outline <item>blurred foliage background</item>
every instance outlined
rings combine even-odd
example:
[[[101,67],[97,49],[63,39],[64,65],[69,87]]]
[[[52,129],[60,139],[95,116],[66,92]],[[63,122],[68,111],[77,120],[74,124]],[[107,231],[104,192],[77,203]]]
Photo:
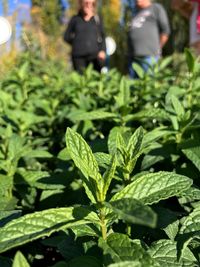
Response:
[[[21,31],[20,38],[16,34],[16,22],[19,17],[18,10],[13,12],[12,16],[8,16],[8,12],[9,8],[7,0],[1,0],[0,3],[2,6],[4,16],[8,18],[12,25],[13,29],[13,33],[9,48],[8,50],[4,44],[0,46],[1,63],[0,68],[0,73],[2,74],[9,69],[11,64],[15,63],[17,55],[21,50],[28,50],[32,53],[37,53],[43,60],[47,60],[50,58],[56,61],[64,61],[67,69],[71,70],[70,55],[70,47],[63,42],[63,33],[71,16],[77,13],[77,1],[73,0],[68,0],[67,9],[61,0],[31,0],[30,16],[30,20],[21,22]],[[115,40],[117,44],[117,50],[111,58],[111,67],[115,67],[119,70],[124,73],[126,72],[127,52],[126,32],[128,23],[130,21],[133,11],[133,0],[98,0],[98,12],[103,18],[106,35],[112,36]],[[169,40],[163,51],[163,55],[169,55],[173,53],[183,53],[184,47],[188,47],[188,21],[175,12],[171,9],[169,0],[159,0],[153,2],[160,2],[164,6],[168,13],[169,19],[171,26],[171,35]]]

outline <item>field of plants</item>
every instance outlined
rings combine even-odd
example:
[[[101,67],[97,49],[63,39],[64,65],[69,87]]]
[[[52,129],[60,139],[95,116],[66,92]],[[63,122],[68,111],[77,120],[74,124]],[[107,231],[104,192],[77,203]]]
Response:
[[[137,65],[135,68],[140,78],[133,81],[113,69],[107,74],[98,74],[89,67],[82,76],[74,72],[67,73],[64,65],[53,62],[44,62],[28,53],[22,54],[16,66],[0,80],[0,267],[138,267],[191,267],[200,266],[200,81],[200,65],[190,52],[186,49],[183,61],[174,62],[172,57],[164,59],[147,75]]]

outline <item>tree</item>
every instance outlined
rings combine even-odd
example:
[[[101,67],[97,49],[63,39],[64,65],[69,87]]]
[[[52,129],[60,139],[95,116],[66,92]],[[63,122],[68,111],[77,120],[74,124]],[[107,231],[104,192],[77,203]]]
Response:
[[[52,1],[46,0],[32,0],[32,10],[34,11],[34,9],[38,12],[32,12],[33,16],[33,20],[34,22],[39,21],[39,23],[43,31],[48,35],[52,37],[57,37],[60,33],[60,29],[64,8],[61,0],[50,0]]]

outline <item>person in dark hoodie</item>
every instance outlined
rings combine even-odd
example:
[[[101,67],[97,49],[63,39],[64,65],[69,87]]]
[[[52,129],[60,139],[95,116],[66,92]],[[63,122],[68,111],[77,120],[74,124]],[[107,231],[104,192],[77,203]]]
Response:
[[[80,74],[89,64],[93,64],[94,69],[99,72],[100,72],[105,63],[106,55],[106,50],[105,37],[102,20],[96,13],[96,7],[97,3],[96,0],[79,0],[79,9],[78,14],[72,17],[65,32],[64,36],[64,40],[72,46],[72,51],[71,53],[74,70],[78,71]]]

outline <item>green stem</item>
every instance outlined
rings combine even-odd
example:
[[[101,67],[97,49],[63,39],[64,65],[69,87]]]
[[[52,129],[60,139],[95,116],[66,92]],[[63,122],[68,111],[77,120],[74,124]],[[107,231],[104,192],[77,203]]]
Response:
[[[127,229],[126,229],[128,237],[129,236],[131,236],[131,227],[128,223],[127,225]]]
[[[101,208],[100,213],[101,226],[102,236],[105,241],[107,237],[107,228],[105,220],[105,216],[103,211]]]

